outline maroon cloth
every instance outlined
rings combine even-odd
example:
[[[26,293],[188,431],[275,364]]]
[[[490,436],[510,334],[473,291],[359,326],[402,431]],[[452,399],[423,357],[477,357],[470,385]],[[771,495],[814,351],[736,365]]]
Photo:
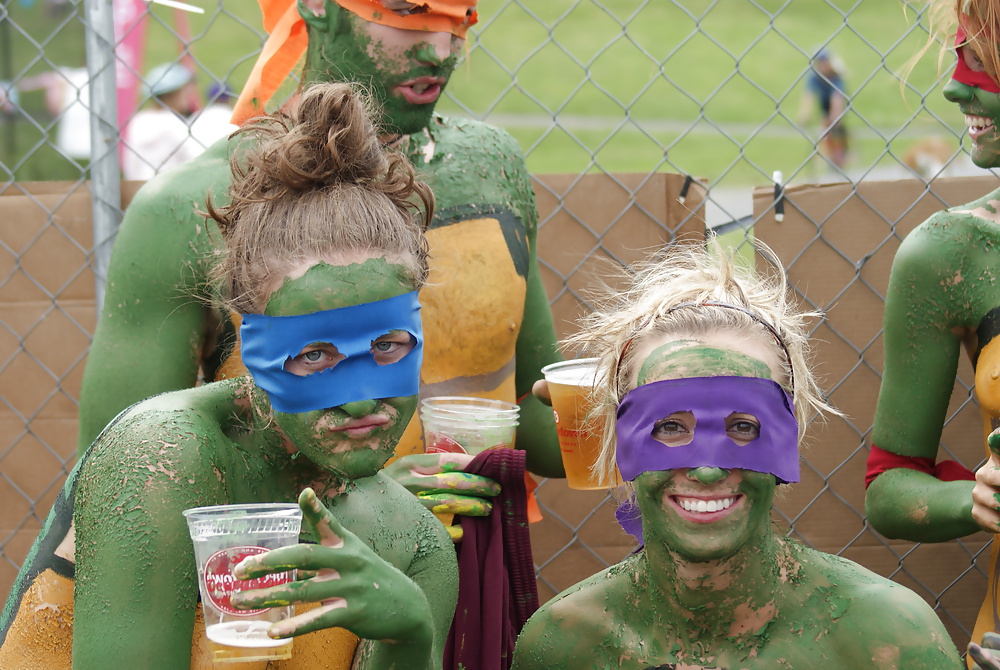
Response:
[[[459,582],[458,606],[445,649],[444,670],[508,670],[511,666],[515,641],[525,622],[538,607],[538,601],[527,520],[527,494],[524,482],[525,452],[515,449],[490,449],[480,453],[464,470],[492,479],[501,485],[501,493],[494,499],[491,514],[487,517],[461,516],[463,538],[458,550]]]
[[[865,480],[866,490],[877,476],[890,469],[901,468],[911,469],[923,472],[943,481],[975,480],[975,474],[956,461],[946,460],[935,464],[934,458],[903,456],[880,448],[872,444],[868,459]]]

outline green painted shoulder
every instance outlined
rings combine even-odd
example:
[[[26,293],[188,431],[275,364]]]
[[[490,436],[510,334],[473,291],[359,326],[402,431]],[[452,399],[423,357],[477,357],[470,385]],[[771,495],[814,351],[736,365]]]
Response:
[[[844,558],[803,548],[797,557],[803,567],[801,588],[816,589],[823,613],[829,612],[831,623],[828,629],[831,639],[840,649],[854,649],[856,668],[873,661],[875,668],[892,668],[957,669],[961,667],[957,650],[940,620],[929,605],[914,592]]]
[[[466,205],[497,205],[513,211],[530,231],[538,222],[531,182],[522,150],[512,136],[500,128],[476,120],[435,116],[427,134],[412,136],[408,155],[434,189],[438,208],[445,209]]]
[[[158,175],[141,187],[127,210],[123,226],[131,219],[153,210],[157,213],[169,207],[177,221],[201,216],[196,211],[204,211],[207,196],[211,195],[213,202],[224,204],[231,179],[229,163],[230,140],[224,139],[211,146],[202,154],[181,166]]]

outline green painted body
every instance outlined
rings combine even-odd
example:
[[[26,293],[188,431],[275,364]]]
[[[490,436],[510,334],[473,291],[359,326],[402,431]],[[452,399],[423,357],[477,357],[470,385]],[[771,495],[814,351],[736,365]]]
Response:
[[[812,670],[816,668],[846,668],[956,670],[962,667],[958,653],[936,615],[916,594],[844,559],[804,548],[793,541],[776,537],[769,528],[738,554],[705,570],[704,565],[677,563],[649,546],[643,551],[569,589],[542,607],[527,623],[518,640],[513,670],[646,670],[663,665],[691,670],[716,668],[723,669]]]
[[[527,623],[518,640],[513,667],[517,670],[649,670],[657,668],[807,670],[818,668],[850,668],[956,670],[961,667],[960,657],[936,614],[918,595],[847,560],[809,549],[776,534],[769,517],[777,485],[773,475],[746,470],[703,467],[645,472],[634,480],[635,501],[641,515],[645,545],[638,553],[567,590],[542,607]],[[720,332],[698,339],[671,340],[669,335],[654,336],[636,347],[640,361],[637,384],[687,377],[735,375],[774,378],[779,365],[772,345],[744,334]],[[701,515],[681,509],[681,500],[728,500],[722,510]]]
[[[214,202],[224,205],[230,176],[227,158],[235,143],[223,141],[181,168],[158,176],[141,189],[127,211],[112,254],[105,303],[88,358],[81,395],[79,448],[81,454],[110,420],[130,404],[157,393],[191,387],[197,382],[199,366],[217,350],[226,319],[206,307],[213,295],[208,276],[215,254],[222,242],[214,223],[198,215],[210,193]],[[513,217],[518,231],[497,254],[508,254],[525,281],[524,311],[516,343],[516,393],[522,400],[517,447],[527,450],[529,470],[543,476],[562,476],[562,467],[551,410],[529,394],[533,382],[540,377],[540,367],[559,359],[548,301],[538,273],[536,241],[537,214],[530,179],[519,147],[509,134],[481,122],[433,117],[426,129],[397,141],[435,191],[438,213],[431,228],[452,226],[457,219],[504,215]],[[319,52],[311,45],[310,60],[335,53],[336,39]],[[331,26],[343,20],[343,10],[327,2]],[[317,79],[327,75],[307,63],[307,72]],[[433,393],[446,395],[448,384],[437,384]],[[205,376],[210,380],[215,372],[206,365]],[[455,394],[470,395],[460,384]],[[451,345],[461,347],[460,333]]]
[[[1000,192],[995,192],[977,201],[938,213],[920,225],[904,240],[894,259],[885,308],[885,364],[871,441],[882,449],[907,456],[936,458],[963,343],[970,357],[978,348],[976,331],[985,315],[1000,304],[1000,255],[1000,218],[995,218]],[[944,541],[968,535],[979,529],[971,517],[973,481],[944,482],[914,470],[895,469],[878,476],[868,489],[865,508],[874,527],[889,537],[923,541]],[[983,409],[995,415],[997,407]]]

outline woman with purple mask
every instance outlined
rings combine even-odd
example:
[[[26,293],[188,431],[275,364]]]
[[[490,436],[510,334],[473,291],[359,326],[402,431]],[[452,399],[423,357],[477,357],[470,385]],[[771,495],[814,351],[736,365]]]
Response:
[[[609,482],[618,467],[629,498],[618,514],[625,527],[640,538],[640,548],[621,562],[569,589],[539,610],[527,623],[518,641],[514,664],[517,670],[614,667],[626,670],[673,668],[960,668],[959,654],[932,609],[914,593],[848,561],[804,547],[775,529],[770,517],[777,485],[799,480],[798,446],[808,417],[830,410],[807,364],[806,319],[817,315],[798,312],[787,301],[784,276],[762,279],[738,268],[724,254],[680,249],[634,273],[629,287],[610,296],[586,321],[572,341],[600,359],[595,398],[605,428],[602,456],[596,467]]]

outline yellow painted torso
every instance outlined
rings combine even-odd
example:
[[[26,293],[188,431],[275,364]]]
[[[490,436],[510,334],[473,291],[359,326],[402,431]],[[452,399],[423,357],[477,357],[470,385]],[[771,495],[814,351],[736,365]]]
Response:
[[[975,390],[982,414],[984,431],[984,446],[986,436],[1000,425],[1000,337],[994,337],[982,345],[975,368]],[[1000,557],[1000,546],[995,538],[991,548],[988,566],[988,580],[985,600],[977,618],[972,637],[973,641],[980,642],[984,632],[1000,632],[1000,611],[998,607],[997,597],[1000,592],[998,561]]]

